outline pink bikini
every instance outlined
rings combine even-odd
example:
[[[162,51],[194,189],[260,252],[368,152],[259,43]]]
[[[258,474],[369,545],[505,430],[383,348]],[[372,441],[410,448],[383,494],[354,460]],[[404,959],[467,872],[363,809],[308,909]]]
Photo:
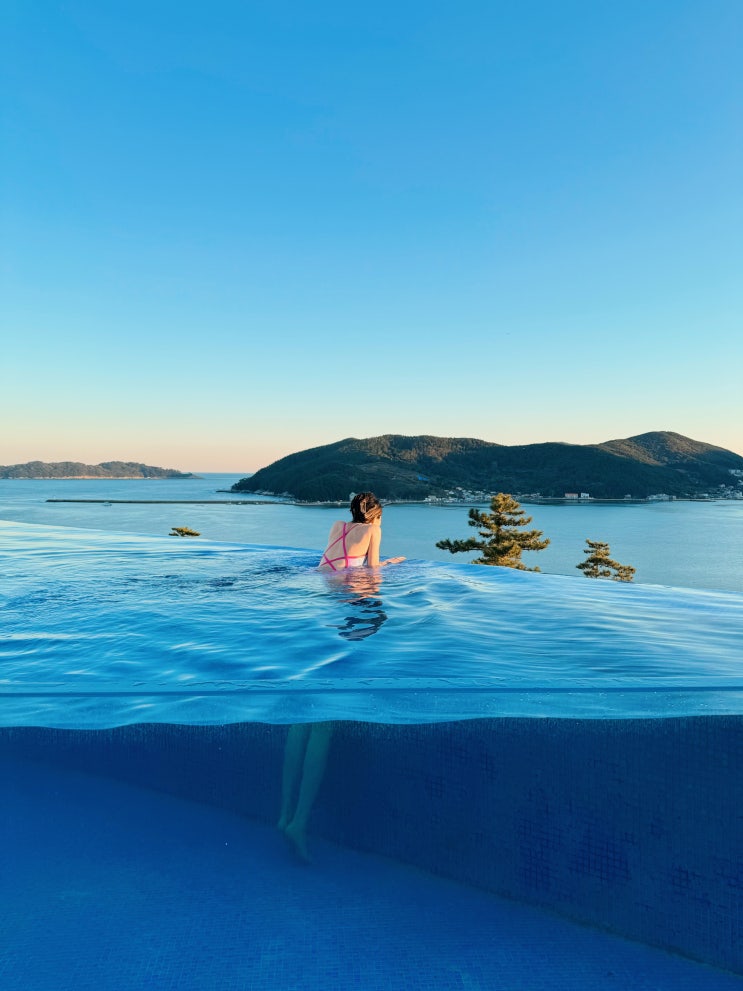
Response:
[[[341,570],[334,565],[339,562],[343,562],[341,568],[357,567],[362,566],[367,555],[365,553],[358,555],[349,555],[346,544],[346,536],[351,527],[357,524],[350,524],[342,523],[342,534],[330,544],[329,544],[321,559],[319,567],[326,565],[335,571]],[[338,542],[342,542],[343,555],[331,559],[327,555]]]

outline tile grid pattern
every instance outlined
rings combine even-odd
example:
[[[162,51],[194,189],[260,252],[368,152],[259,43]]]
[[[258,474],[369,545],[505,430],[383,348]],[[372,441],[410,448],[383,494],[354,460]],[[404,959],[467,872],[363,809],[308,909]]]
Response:
[[[0,761],[0,782],[4,798],[0,820],[2,849],[13,852],[0,875],[0,979],[4,991],[212,991],[329,991],[726,991],[741,991],[743,979],[651,948],[570,923],[562,918],[377,857],[349,851],[315,838],[315,866],[298,866],[275,829],[216,807],[45,764],[4,757]]]
[[[472,885],[561,912],[567,916],[743,974],[743,774],[743,719],[736,716],[685,719],[608,721],[501,719],[430,725],[336,724],[326,777],[313,814],[312,832],[354,849],[378,853]],[[135,726],[95,733],[20,729],[3,731],[4,750],[53,758],[60,763],[118,777],[271,822],[276,818],[285,727],[245,724],[220,727]]]

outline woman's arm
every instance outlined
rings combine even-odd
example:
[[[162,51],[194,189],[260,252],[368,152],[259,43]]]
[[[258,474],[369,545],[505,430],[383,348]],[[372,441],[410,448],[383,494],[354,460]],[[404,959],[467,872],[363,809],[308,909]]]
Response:
[[[367,553],[367,565],[375,567],[380,565],[379,553],[381,542],[381,527],[374,525],[370,527],[370,538]]]
[[[396,557],[380,561],[379,554],[381,543],[381,527],[373,525],[370,537],[369,547],[367,553],[367,564],[372,567],[383,566],[390,564],[399,563],[406,559],[403,557]]]

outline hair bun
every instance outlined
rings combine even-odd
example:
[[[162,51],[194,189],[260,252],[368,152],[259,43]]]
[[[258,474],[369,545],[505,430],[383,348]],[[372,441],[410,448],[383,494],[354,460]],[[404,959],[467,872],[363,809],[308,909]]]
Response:
[[[381,517],[382,507],[375,495],[370,492],[362,492],[354,496],[351,502],[351,514],[355,522],[368,523],[380,517]]]

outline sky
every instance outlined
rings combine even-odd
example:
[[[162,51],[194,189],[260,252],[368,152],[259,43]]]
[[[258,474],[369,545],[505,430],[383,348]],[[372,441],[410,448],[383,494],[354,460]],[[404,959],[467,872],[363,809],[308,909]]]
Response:
[[[743,453],[743,113],[743,4],[738,0],[561,0],[375,3],[154,0],[5,0],[0,15],[1,162],[0,462],[128,460],[195,471],[252,471],[288,453],[346,438],[394,433],[476,437],[506,445],[558,441],[584,444],[667,429]]]

